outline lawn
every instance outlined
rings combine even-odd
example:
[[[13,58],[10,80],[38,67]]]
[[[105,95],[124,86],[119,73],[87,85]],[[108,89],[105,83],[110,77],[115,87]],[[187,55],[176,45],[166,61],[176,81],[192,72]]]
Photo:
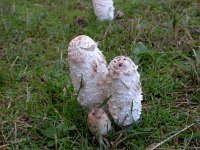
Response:
[[[119,11],[125,14],[111,22],[99,22],[96,18],[92,6],[92,0],[0,0],[0,7],[0,149],[37,149],[113,149],[136,150],[153,149],[156,144],[161,143],[157,149],[182,149],[195,150],[200,149],[200,4],[193,0],[115,0],[115,12]],[[81,34],[85,34],[97,41],[100,49],[106,57],[108,63],[116,56],[122,55],[129,56],[139,67],[144,97],[142,115],[140,121],[129,128],[116,128],[108,137],[95,138],[89,131],[87,123],[87,112],[78,103],[71,82],[66,58],[68,45],[72,39]]]

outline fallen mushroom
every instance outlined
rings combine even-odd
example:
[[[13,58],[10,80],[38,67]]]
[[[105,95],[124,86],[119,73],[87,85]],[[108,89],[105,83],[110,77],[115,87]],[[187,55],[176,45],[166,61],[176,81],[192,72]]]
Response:
[[[94,134],[95,135],[99,136],[100,135],[108,135],[109,131],[111,131],[111,122],[109,118],[103,109],[99,108],[91,108],[93,109],[89,112],[88,117],[88,124],[90,132]]]
[[[97,106],[99,105],[106,99],[107,95],[107,85],[105,79],[107,72],[107,68],[106,66],[107,64],[103,55],[99,49],[97,48],[97,44],[89,37],[85,35],[81,35],[77,37],[76,37],[69,43],[68,52],[68,59],[70,74],[72,81],[72,83],[77,93],[77,98],[81,105],[87,108],[91,108],[93,106]]]
[[[108,67],[107,81],[108,83],[108,96],[110,96],[110,98],[108,102],[109,110],[110,114],[112,115],[113,119],[118,125],[122,126],[126,126],[130,125],[135,122],[137,122],[140,117],[141,113],[142,106],[141,102],[143,98],[142,93],[139,73],[137,71],[137,67],[131,59],[127,57],[123,56],[118,56],[113,59],[110,63]]]
[[[97,17],[100,21],[109,20],[113,20],[114,18],[114,11],[113,0],[93,0],[93,5],[95,13]]]

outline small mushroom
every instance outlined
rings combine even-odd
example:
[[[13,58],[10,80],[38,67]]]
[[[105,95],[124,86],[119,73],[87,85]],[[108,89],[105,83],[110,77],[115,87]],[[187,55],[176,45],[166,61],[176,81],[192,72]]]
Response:
[[[77,98],[81,105],[87,108],[91,108],[93,106],[98,106],[106,99],[107,95],[107,85],[105,80],[107,72],[107,68],[106,66],[107,64],[103,55],[101,51],[97,48],[97,44],[89,37],[85,35],[81,35],[76,37],[69,43],[68,52],[68,61],[70,74],[72,81],[72,83],[77,94]]]
[[[103,109],[99,108],[91,108],[93,109],[89,112],[88,117],[88,123],[89,129],[93,134],[98,136],[101,135],[108,135],[108,134],[111,129],[111,122],[108,116]]]
[[[95,13],[97,17],[100,21],[109,20],[113,20],[114,18],[114,11],[113,0],[93,0],[93,5]]]
[[[110,114],[112,115],[113,119],[118,125],[123,126],[128,126],[135,122],[139,120],[141,113],[142,106],[141,102],[143,99],[141,85],[140,80],[140,76],[137,70],[137,67],[131,59],[127,57],[123,56],[118,56],[113,59],[110,63],[108,67],[107,81],[108,83],[108,96],[110,96],[110,98],[108,102],[109,110]]]

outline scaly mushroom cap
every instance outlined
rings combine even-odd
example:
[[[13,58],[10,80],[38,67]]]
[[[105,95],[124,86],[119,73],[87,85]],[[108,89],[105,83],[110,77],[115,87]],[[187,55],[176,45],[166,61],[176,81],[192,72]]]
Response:
[[[83,107],[89,108],[93,106],[97,106],[99,105],[106,99],[107,95],[107,87],[105,79],[106,78],[107,70],[106,65],[107,65],[104,57],[100,50],[97,48],[97,44],[89,37],[85,35],[80,35],[72,40],[69,44],[68,51],[68,59],[70,74],[74,88],[78,95],[78,100]]]
[[[113,0],[93,0],[93,5],[95,13],[97,17],[100,21],[109,20],[113,20],[114,18],[114,11]]]
[[[108,134],[111,129],[111,122],[109,118],[103,109],[99,108],[91,108],[93,109],[89,112],[88,116],[88,120],[89,130],[95,135],[108,135]]]
[[[113,59],[110,63],[108,67],[107,81],[108,83],[108,96],[112,96],[111,97],[108,102],[109,107],[109,111],[113,118],[116,123],[121,126],[127,126],[135,122],[140,118],[142,106],[141,102],[142,100],[142,93],[139,73],[137,71],[137,67],[131,59],[127,57],[123,56],[118,56]]]

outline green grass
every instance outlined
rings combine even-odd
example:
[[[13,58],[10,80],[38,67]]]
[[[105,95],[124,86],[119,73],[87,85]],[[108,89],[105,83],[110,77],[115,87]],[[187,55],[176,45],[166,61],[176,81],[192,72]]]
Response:
[[[70,80],[67,62],[66,60],[68,44],[72,38],[80,34],[85,34],[99,42],[99,47],[103,52],[106,57],[108,62],[114,57],[120,55],[126,55],[133,59],[134,62],[138,64],[142,82],[144,96],[142,117],[139,123],[128,129],[117,129],[117,132],[112,134],[106,138],[109,143],[116,141],[120,134],[119,143],[114,149],[137,149],[142,150],[155,143],[159,143],[189,125],[195,123],[192,127],[176,136],[160,146],[163,149],[200,149],[200,125],[198,121],[200,116],[200,15],[195,1],[190,0],[186,1],[172,0],[163,1],[155,0],[115,0],[115,11],[120,10],[125,14],[121,19],[117,19],[112,22],[109,29],[109,22],[100,22],[96,20],[92,7],[91,1],[87,0],[72,0],[74,1],[56,0],[45,1],[37,0],[1,0],[0,3],[0,147],[10,147],[10,149],[90,149],[105,148],[109,149],[109,144],[104,144],[97,139],[89,132],[87,124],[87,112],[81,108],[76,99]]]

